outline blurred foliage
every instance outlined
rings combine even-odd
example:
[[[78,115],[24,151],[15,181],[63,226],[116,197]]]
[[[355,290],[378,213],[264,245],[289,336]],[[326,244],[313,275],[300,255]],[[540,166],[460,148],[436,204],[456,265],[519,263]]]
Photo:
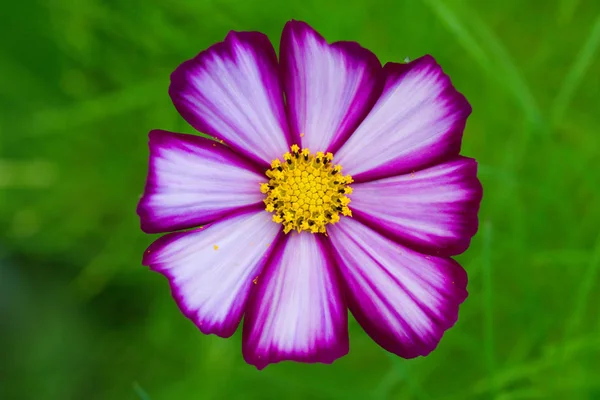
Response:
[[[599,315],[600,220],[600,96],[600,2],[589,0],[520,1],[434,0],[315,0],[276,2],[252,0],[48,0],[5,2],[0,6],[0,318],[0,399],[351,399],[600,399],[600,319]],[[351,319],[351,353],[331,366],[284,363],[259,371],[243,363],[239,333],[229,340],[203,335],[176,309],[165,280],[140,265],[142,251],[154,238],[140,232],[135,207],[143,187],[147,165],[147,132],[154,128],[193,133],[173,108],[167,93],[169,74],[177,65],[225,36],[228,30],[258,30],[267,33],[277,47],[283,23],[292,18],[308,21],[329,40],[354,40],[373,50],[385,63],[433,53],[474,107],[464,138],[464,154],[478,159],[485,195],[480,216],[482,226],[470,249],[458,258],[470,274],[469,295],[458,322],[429,357],[412,360],[399,359],[378,348]]]

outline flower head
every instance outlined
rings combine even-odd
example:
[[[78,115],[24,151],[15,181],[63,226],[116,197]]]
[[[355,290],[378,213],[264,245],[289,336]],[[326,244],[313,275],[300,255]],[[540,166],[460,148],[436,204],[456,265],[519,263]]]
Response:
[[[154,130],[150,134],[150,163],[145,192],[138,206],[143,231],[153,233],[183,230],[163,236],[147,249],[142,263],[168,277],[174,297],[183,313],[204,333],[230,337],[244,318],[243,351],[245,360],[259,368],[284,360],[330,363],[349,352],[347,308],[378,345],[406,359],[430,353],[457,319],[458,309],[467,296],[465,271],[450,257],[466,250],[478,226],[477,214],[482,194],[475,160],[459,156],[463,130],[471,108],[430,55],[405,64],[389,63],[383,67],[372,53],[353,42],[328,43],[307,24],[291,20],[282,32],[279,60],[267,37],[257,32],[231,32],[224,40],[180,65],[171,76],[170,95],[177,110],[196,129],[217,139]]]

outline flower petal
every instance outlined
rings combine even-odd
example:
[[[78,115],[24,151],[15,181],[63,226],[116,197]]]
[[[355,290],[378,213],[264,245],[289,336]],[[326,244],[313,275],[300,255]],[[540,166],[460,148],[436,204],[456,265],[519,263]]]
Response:
[[[277,59],[274,49],[266,36],[257,32],[230,32],[223,42],[218,43],[178,67],[171,76],[170,94],[175,106],[182,116],[196,129],[224,141],[230,146],[251,159],[265,166],[272,160],[279,157],[289,149],[289,136],[283,104],[283,94],[279,81]]]
[[[299,234],[289,234],[278,244],[276,252],[259,278],[257,287],[252,293],[248,305],[244,323],[243,340],[243,351],[245,360],[260,369],[271,363],[287,360],[310,362],[330,363],[348,352],[347,312],[327,245],[321,236],[304,232]]]
[[[381,91],[382,82],[379,78],[381,66],[376,56],[356,43],[350,42],[339,42],[329,45],[324,38],[304,22],[291,21],[286,24],[282,34],[280,56],[291,130],[295,142],[314,151],[335,151],[347,138],[370,110]]]
[[[260,274],[280,230],[280,226],[272,222],[270,214],[263,210],[259,211],[238,213],[194,231],[173,233],[162,237],[152,244],[144,255],[143,264],[164,275],[169,279],[173,295],[181,311],[198,326],[203,333],[227,337],[232,335],[239,324],[253,280]]]
[[[260,183],[265,182],[267,177],[257,171],[256,166],[237,155],[227,147],[202,137],[156,130],[149,133],[150,160],[148,177],[144,194],[138,206],[138,211],[141,221],[142,230],[149,233],[163,232],[193,227],[213,221],[236,209],[260,203],[264,196],[260,191]]]
[[[386,81],[383,93],[369,114],[336,155],[336,163],[344,166],[344,172],[352,175],[356,181],[366,181],[418,170],[458,155],[466,120],[471,111],[471,107],[463,96],[455,90],[449,78],[431,56],[425,56],[407,64],[386,64],[384,71]]]
[[[474,159],[459,157],[451,161],[413,173],[364,183],[354,184],[351,205],[354,217],[414,249],[430,254],[448,256],[463,253],[468,247],[472,236],[477,232],[478,224],[477,215],[482,195],[482,189],[477,176],[477,164]]]
[[[457,319],[459,306],[467,296],[467,277],[465,272],[453,259],[425,256],[393,242],[351,218],[345,218],[328,229],[345,285],[345,294],[350,309],[356,319],[369,335],[383,348],[402,357],[409,358],[429,354],[438,344],[445,330],[453,326]]]

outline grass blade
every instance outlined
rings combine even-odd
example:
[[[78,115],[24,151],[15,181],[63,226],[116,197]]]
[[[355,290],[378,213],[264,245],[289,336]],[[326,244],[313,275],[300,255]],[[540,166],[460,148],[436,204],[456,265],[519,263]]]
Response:
[[[426,0],[425,2],[439,19],[446,25],[465,49],[487,73],[497,76],[503,76],[506,80],[506,86],[522,107],[529,122],[535,125],[540,125],[543,120],[541,112],[527,83],[519,71],[505,47],[480,17],[472,11],[461,10],[461,12],[452,9],[441,0]],[[477,32],[470,33],[467,26],[471,27]],[[479,42],[475,37],[481,38]],[[489,49],[487,53],[484,49]],[[469,21],[468,25],[465,21]]]
[[[459,18],[453,10],[448,7],[445,3],[439,0],[426,0],[425,2],[436,16],[443,22],[452,33],[456,36],[457,40],[485,71],[489,72],[493,69],[493,65],[489,57],[472,34],[470,33],[462,19]]]
[[[572,308],[573,312],[567,326],[565,337],[566,340],[571,337],[580,325],[585,313],[587,304],[595,283],[598,283],[598,272],[600,265],[600,234],[596,241],[588,267],[584,275],[581,280],[580,286],[576,292],[575,300]]]
[[[133,389],[137,395],[140,399],[141,400],[151,400],[149,396],[143,388],[136,382],[134,382],[133,385]]]
[[[493,307],[492,286],[492,263],[491,259],[492,227],[490,222],[486,221],[483,227],[483,231],[482,267],[482,282],[483,308],[484,340],[483,342],[486,368],[490,382],[492,382],[492,394],[496,397],[498,390],[496,383],[496,368],[493,319],[494,311]]]
[[[552,125],[557,126],[562,120],[575,91],[579,86],[583,80],[588,69],[600,44],[600,14],[596,19],[587,40],[582,47],[566,76],[552,105]]]

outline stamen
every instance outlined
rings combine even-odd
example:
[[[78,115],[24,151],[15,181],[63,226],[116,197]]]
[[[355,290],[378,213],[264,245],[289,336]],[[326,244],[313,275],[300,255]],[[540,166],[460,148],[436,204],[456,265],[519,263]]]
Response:
[[[261,184],[260,191],[267,195],[264,201],[266,211],[273,213],[272,221],[283,224],[285,234],[293,230],[300,232],[304,230],[314,233],[326,233],[326,225],[337,223],[340,219],[340,214],[344,216],[352,216],[351,210],[347,207],[351,200],[346,196],[352,193],[352,189],[347,185],[353,182],[350,176],[336,175],[341,172],[341,167],[337,165],[332,165],[333,154],[318,152],[314,155],[307,149],[301,149],[296,145],[292,145],[289,152],[282,155],[283,163],[278,159],[272,161],[270,169],[265,172],[270,182]]]

